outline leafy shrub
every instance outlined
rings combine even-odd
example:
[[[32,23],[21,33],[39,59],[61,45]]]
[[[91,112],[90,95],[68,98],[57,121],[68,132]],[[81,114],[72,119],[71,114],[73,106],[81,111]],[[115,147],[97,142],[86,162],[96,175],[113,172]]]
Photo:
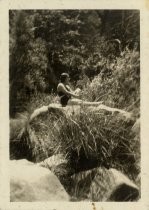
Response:
[[[136,114],[139,115],[139,104],[140,94],[139,96],[140,91],[139,86],[140,88],[140,66],[139,53],[136,51],[124,51],[121,56],[116,58],[116,62],[111,64],[110,68],[111,74],[110,76],[105,73],[104,74],[104,70],[91,81],[93,82],[88,83],[84,88],[84,93],[83,91],[84,98],[85,100],[94,101],[98,101],[102,100],[105,104],[113,107],[117,107],[122,109],[126,109],[130,111],[137,107]],[[107,65],[107,69],[109,68]]]

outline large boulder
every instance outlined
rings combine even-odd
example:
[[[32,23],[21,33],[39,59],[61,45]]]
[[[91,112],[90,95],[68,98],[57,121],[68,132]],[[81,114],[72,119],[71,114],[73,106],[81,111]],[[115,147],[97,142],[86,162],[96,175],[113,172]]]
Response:
[[[63,108],[60,104],[56,103],[55,104],[51,104],[48,106],[43,106],[35,110],[34,111],[31,115],[30,118],[30,122],[31,122],[37,117],[44,114],[46,115],[47,112],[51,112],[61,114],[63,115],[64,113],[65,108]]]
[[[139,193],[138,187],[127,177],[123,174],[115,169],[96,168],[94,169],[78,173],[71,176],[72,181],[70,191],[71,196],[76,198],[78,200],[85,200],[97,202],[102,201],[133,201],[138,199]]]
[[[107,112],[112,114],[117,113],[126,118],[127,119],[131,119],[133,114],[126,111],[116,108],[112,108],[102,104],[96,106],[92,104],[88,105],[81,103],[83,104],[73,105],[67,105],[66,107],[62,107],[61,104],[55,103],[56,104],[52,103],[54,104],[49,104],[48,106],[44,106],[35,110],[31,115],[30,118],[30,122],[40,115],[48,112],[52,112],[56,113],[57,112],[62,115],[64,114],[65,115],[69,117],[70,115],[75,114],[80,114],[82,108],[85,108],[86,111],[93,112],[101,112],[102,110],[107,111]]]
[[[138,199],[139,195],[139,190],[137,186],[127,177],[119,171],[115,169],[112,168],[108,170],[99,168],[96,175],[93,180],[90,187],[89,199],[90,199],[93,201],[134,201]]]
[[[17,201],[21,202],[28,201],[26,202],[41,201],[69,201],[69,197],[65,190],[58,179],[52,172],[45,168],[36,165],[26,160],[12,160],[14,161],[10,161],[10,169],[11,173],[10,178],[10,200],[15,202]]]

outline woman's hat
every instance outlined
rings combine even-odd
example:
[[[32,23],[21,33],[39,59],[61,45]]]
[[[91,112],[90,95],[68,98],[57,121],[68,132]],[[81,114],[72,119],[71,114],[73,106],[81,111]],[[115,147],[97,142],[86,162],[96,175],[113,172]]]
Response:
[[[67,73],[62,73],[60,77],[60,79],[63,83],[67,77],[68,78],[69,78],[69,74]]]

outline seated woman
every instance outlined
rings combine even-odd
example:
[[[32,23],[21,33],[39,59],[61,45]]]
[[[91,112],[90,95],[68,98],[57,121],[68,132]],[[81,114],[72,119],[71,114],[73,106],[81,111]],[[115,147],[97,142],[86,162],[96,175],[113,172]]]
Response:
[[[79,100],[79,95],[80,89],[77,89],[74,91],[73,92],[69,86],[69,79],[70,79],[68,74],[66,73],[62,73],[60,78],[60,82],[57,87],[58,97],[59,95],[61,105],[64,107],[67,105],[82,105],[80,104],[85,105],[99,105],[103,102],[87,102],[80,99]]]

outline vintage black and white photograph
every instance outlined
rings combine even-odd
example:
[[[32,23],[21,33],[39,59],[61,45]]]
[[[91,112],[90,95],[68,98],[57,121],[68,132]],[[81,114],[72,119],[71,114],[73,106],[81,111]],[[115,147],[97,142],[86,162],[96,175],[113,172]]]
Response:
[[[10,202],[58,201],[81,202],[105,202],[112,201],[116,202],[139,201],[141,196],[141,167],[140,160],[141,156],[140,135],[140,10],[133,9],[38,9],[9,9],[9,125],[10,129],[9,136],[10,182]]]

